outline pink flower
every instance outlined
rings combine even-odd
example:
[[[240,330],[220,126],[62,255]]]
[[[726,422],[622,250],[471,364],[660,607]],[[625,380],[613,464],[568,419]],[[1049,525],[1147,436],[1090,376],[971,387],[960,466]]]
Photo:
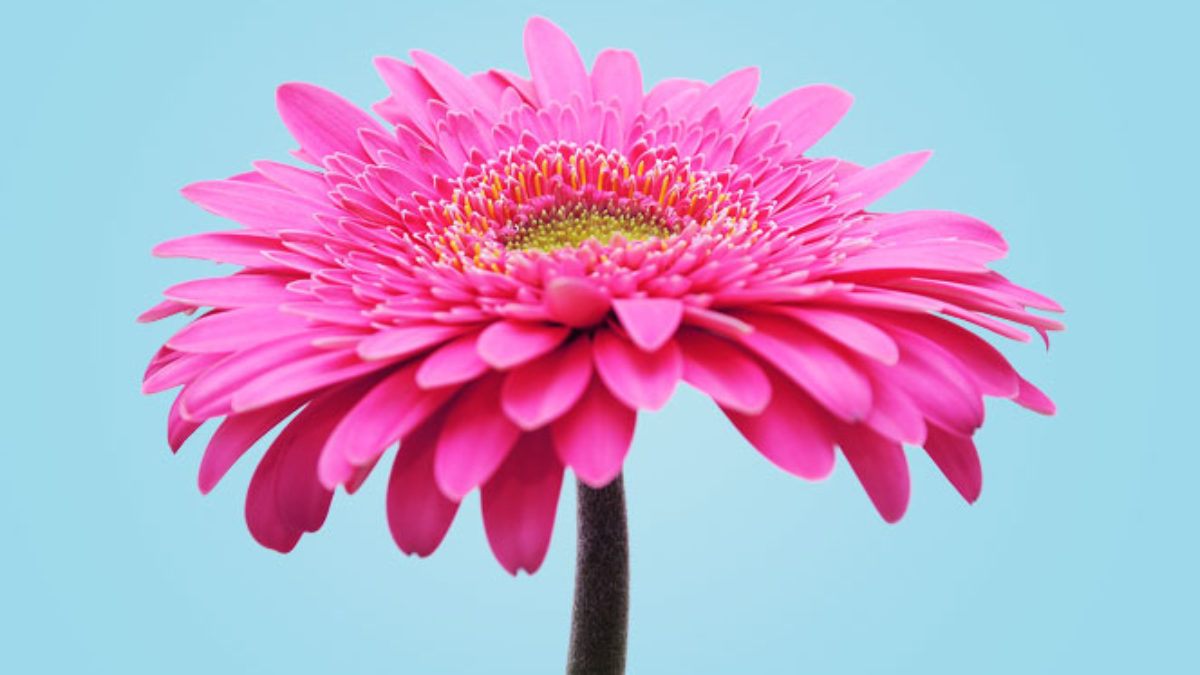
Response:
[[[760,108],[752,103],[759,71],[742,69],[712,84],[673,78],[644,91],[637,61],[629,51],[603,50],[589,72],[568,37],[546,19],[532,19],[524,32],[531,79],[497,70],[465,76],[430,54],[412,52],[412,64],[381,57],[375,63],[392,94],[372,107],[380,120],[325,89],[294,82],[278,89],[278,108],[308,168],[261,160],[250,173],[186,186],[185,197],[243,227],[165,241],[154,254],[207,259],[242,267],[230,275],[179,283],[142,320],[208,309],[167,341],[145,372],[146,393],[181,387],[169,415],[169,444],[176,450],[205,419],[224,418],[205,450],[198,483],[206,493],[256,440],[283,424],[253,475],[245,504],[249,530],[262,545],[284,552],[322,525],[336,486],[357,490],[388,447],[401,443],[390,473],[386,512],[395,541],[404,552],[427,556],[438,547],[464,495],[479,488],[488,541],[505,570],[537,570],[548,546],[565,467],[594,488],[620,475],[639,411],[661,409],[681,380],[711,397],[756,450],[784,470],[813,481],[831,473],[839,447],[884,520],[900,519],[910,496],[904,444],[922,446],[966,500],[977,499],[982,477],[972,434],[983,422],[985,395],[1007,398],[1049,414],[1054,405],[961,321],[1020,341],[1062,326],[1027,309],[1061,311],[1058,305],[988,269],[1008,248],[1000,235],[980,220],[943,210],[880,214],[865,209],[917,172],[929,153],[904,155],[870,168],[804,153],[847,112],[851,96],[827,84],[801,87]]]

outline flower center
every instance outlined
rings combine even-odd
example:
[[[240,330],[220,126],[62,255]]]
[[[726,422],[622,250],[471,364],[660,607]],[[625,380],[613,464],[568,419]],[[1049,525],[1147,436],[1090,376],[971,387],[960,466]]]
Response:
[[[609,244],[615,236],[619,235],[627,241],[647,240],[654,238],[665,238],[671,232],[659,217],[626,209],[614,209],[585,205],[561,206],[543,212],[516,225],[515,231],[506,243],[506,249],[523,251],[534,250],[548,252],[565,248],[574,248],[593,238],[602,244]]]

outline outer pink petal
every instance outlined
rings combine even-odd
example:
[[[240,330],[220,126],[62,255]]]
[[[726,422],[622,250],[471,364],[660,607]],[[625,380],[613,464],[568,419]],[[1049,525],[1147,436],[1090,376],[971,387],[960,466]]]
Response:
[[[680,300],[673,298],[622,298],[613,301],[613,308],[619,320],[633,342],[642,349],[649,352],[657,351],[674,335],[682,319],[684,306]]]
[[[277,89],[276,100],[280,115],[285,125],[307,155],[318,161],[329,155],[342,152],[365,161],[372,160],[359,143],[358,130],[364,128],[384,132],[379,124],[359,108],[338,95],[317,86],[305,83],[287,83]]]
[[[907,463],[902,446],[898,442],[890,441],[861,425],[845,427],[839,432],[839,444],[856,475],[876,508],[885,521],[893,523],[899,520],[906,510],[910,492],[910,483]]]
[[[505,416],[499,404],[501,377],[491,376],[483,379],[466,389],[459,399],[453,403],[438,441],[437,455],[435,461],[435,475],[439,487],[447,497],[459,500],[473,489],[487,481],[503,461],[520,435],[520,429]]]
[[[458,338],[441,346],[423,360],[416,374],[416,382],[421,388],[429,389],[467,382],[487,372],[490,367],[479,357],[476,345],[479,333],[472,333]]]
[[[458,502],[447,498],[438,487],[434,475],[434,466],[437,443],[445,415],[439,414],[431,418],[406,438],[395,458],[387,491],[387,515],[389,528],[398,547],[406,553],[424,557],[433,553],[442,541],[452,522],[458,507]]]
[[[790,153],[800,154],[807,150],[836,125],[849,109],[853,100],[849,94],[833,86],[818,84],[800,88],[787,93],[766,106],[753,118],[753,128],[757,129],[773,122],[780,123],[781,139],[790,142]]]
[[[457,325],[425,324],[383,330],[359,342],[357,350],[361,357],[368,360],[396,359],[413,355],[454,338],[467,331],[468,327]]]
[[[894,340],[885,331],[873,324],[843,311],[806,307],[796,307],[785,310],[788,315],[799,320],[830,338],[859,353],[888,365],[896,363],[899,357],[899,350]]]
[[[491,116],[496,114],[497,110],[493,101],[486,96],[470,79],[451,66],[434,55],[418,50],[412,50],[410,54],[416,67],[424,78],[437,92],[450,107],[464,112],[478,109]]]
[[[1050,398],[1034,385],[1021,377],[1019,384],[1019,390],[1017,396],[1012,400],[1026,408],[1045,415],[1053,415],[1056,411],[1056,406]]]
[[[837,210],[841,213],[850,213],[861,210],[901,185],[914,175],[925,163],[933,153],[926,151],[902,155],[856,173],[843,180],[838,184],[835,196],[841,200]]]
[[[682,379],[714,399],[721,406],[749,415],[759,414],[766,408],[771,398],[771,385],[762,368],[739,347],[729,341],[707,333],[693,330],[684,330],[675,337],[682,351],[683,363]]]
[[[757,314],[751,319],[756,331],[742,337],[742,341],[762,357],[780,369],[837,417],[846,421],[863,420],[871,409],[871,389],[869,380],[853,363],[818,336],[790,319]]]
[[[701,117],[714,107],[720,110],[721,118],[725,120],[739,119],[749,105],[757,89],[760,73],[758,67],[747,67],[724,76],[701,94],[691,108],[691,115]]]
[[[809,480],[821,480],[829,475],[835,465],[834,438],[824,415],[811,400],[794,385],[781,377],[775,376],[772,383],[770,404],[760,414],[750,415],[723,407],[724,412],[747,440],[770,461],[786,471]]]
[[[923,446],[931,458],[950,482],[968,503],[973,503],[978,499],[982,486],[982,471],[977,450],[971,438],[952,433],[930,424],[926,442]]]
[[[280,244],[276,237],[248,231],[230,231],[228,232],[211,232],[187,236],[162,242],[153,248],[152,255],[165,258],[178,257],[202,259],[222,263],[246,266],[265,266],[270,262],[262,255],[263,251],[280,250]]]
[[[641,109],[643,93],[643,80],[636,57],[633,53],[625,50],[605,49],[598,54],[591,73],[592,90],[597,101],[606,102],[616,98],[618,104],[626,132]]]
[[[634,409],[657,410],[665,405],[673,393],[677,383],[682,375],[683,363],[678,345],[672,339],[656,352],[644,352],[609,329],[596,332],[593,352],[597,372],[610,391],[625,404]]]
[[[329,489],[350,479],[354,468],[375,461],[388,446],[402,439],[442,407],[456,389],[452,387],[430,390],[421,389],[415,381],[416,364],[409,364],[387,376],[360,400],[343,418],[328,439],[318,466],[320,481]]]
[[[582,97],[585,104],[591,102],[591,86],[585,67],[577,49],[566,33],[553,23],[541,17],[530,18],[526,26],[524,36],[524,46],[534,86],[543,107],[551,101],[569,102],[571,95],[577,93]]]
[[[512,421],[525,430],[534,430],[552,422],[576,404],[592,377],[592,350],[589,338],[580,336],[565,346],[513,370],[506,376],[501,392],[501,403],[505,412]]]
[[[570,332],[566,327],[537,323],[502,320],[492,324],[481,333],[477,342],[477,347],[480,357],[487,363],[496,369],[503,370],[513,368],[549,352],[559,346]]]
[[[551,432],[557,453],[564,463],[571,467],[580,480],[592,487],[603,487],[620,474],[622,464],[632,441],[636,419],[636,412],[615,399],[597,377],[593,378],[589,386],[573,409],[551,424]]]
[[[163,295],[173,300],[196,306],[206,306],[218,308],[232,308],[261,305],[275,305],[286,302],[302,299],[304,296],[288,290],[287,284],[295,278],[266,274],[235,274],[229,276],[195,280],[177,284],[165,290]]]
[[[304,330],[313,324],[303,317],[282,313],[274,304],[236,309],[207,315],[190,323],[167,341],[167,346],[183,352],[229,352],[243,349]]]
[[[198,477],[198,485],[202,494],[209,493],[240,457],[258,440],[286,418],[306,401],[302,399],[295,399],[245,413],[231,415],[225,418],[211,438],[201,461]]]
[[[182,195],[206,210],[253,229],[268,232],[276,232],[283,229],[316,230],[319,226],[314,216],[319,213],[329,213],[333,208],[277,187],[231,180],[194,182],[181,190]]]
[[[325,387],[375,372],[389,364],[378,361],[363,361],[352,348],[343,350],[326,352],[279,366],[248,381],[235,392],[231,400],[232,409],[237,413],[271,404]]]
[[[532,575],[540,566],[549,547],[563,478],[563,467],[555,453],[548,430],[523,434],[501,467],[483,487],[481,493],[481,504],[485,529],[490,546],[497,559],[509,573],[515,575],[522,568]]]

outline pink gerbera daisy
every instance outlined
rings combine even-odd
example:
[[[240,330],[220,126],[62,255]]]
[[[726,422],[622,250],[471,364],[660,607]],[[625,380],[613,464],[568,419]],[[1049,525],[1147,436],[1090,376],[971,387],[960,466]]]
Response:
[[[760,108],[752,103],[759,71],[740,69],[714,84],[671,78],[645,91],[636,59],[628,51],[604,50],[589,71],[568,36],[547,20],[532,19],[524,37],[531,78],[496,70],[466,76],[424,51],[375,63],[391,93],[368,113],[327,90],[304,83],[279,88],[278,109],[308,168],[261,160],[250,173],[186,186],[185,197],[243,227],[167,241],[155,254],[201,258],[242,267],[233,274],[177,284],[143,320],[206,310],[167,341],[146,370],[145,392],[181,387],[169,415],[169,443],[174,450],[206,419],[224,418],[205,450],[198,482],[205,493],[256,440],[282,425],[251,479],[245,508],[249,530],[262,545],[284,552],[323,523],[336,486],[357,490],[388,448],[398,445],[387,493],[388,524],[400,550],[425,556],[437,549],[465,495],[479,488],[488,542],[506,571],[537,571],[547,550],[566,467],[588,491],[617,485],[639,411],[660,409],[682,380],[712,398],[754,448],[782,469],[812,481],[830,474],[838,447],[885,521],[900,519],[910,496],[904,444],[922,447],[967,501],[977,499],[982,475],[972,436],[984,419],[983,396],[1003,397],[1046,414],[1054,405],[965,323],[1021,341],[1062,326],[1026,309],[1061,310],[1057,304],[988,269],[1007,247],[993,228],[969,216],[944,211],[872,212],[867,207],[916,173],[929,153],[905,154],[871,168],[804,153],[848,111],[851,96],[828,84],[801,87]]]

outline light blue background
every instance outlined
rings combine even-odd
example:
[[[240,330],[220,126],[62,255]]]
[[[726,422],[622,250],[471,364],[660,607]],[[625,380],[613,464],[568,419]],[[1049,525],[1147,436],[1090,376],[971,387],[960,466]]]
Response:
[[[223,226],[176,194],[188,182],[241,172],[256,158],[283,158],[293,145],[273,111],[273,87],[287,80],[315,81],[366,105],[384,94],[368,59],[422,47],[469,71],[497,65],[524,72],[520,34],[525,16],[545,13],[571,32],[588,61],[604,46],[630,47],[639,54],[649,83],[670,75],[713,79],[743,64],[764,67],[760,103],[810,81],[836,83],[857,95],[857,105],[819,149],[869,164],[914,149],[935,148],[935,160],[885,206],[966,210],[999,226],[1013,246],[1002,271],[1064,303],[1069,327],[1047,354],[1035,344],[1006,351],[1057,400],[1062,412],[1047,420],[999,401],[980,437],[987,487],[975,507],[963,504],[922,453],[910,452],[915,484],[910,514],[896,527],[880,521],[844,464],[825,483],[807,484],[767,465],[696,394],[685,390],[660,414],[643,417],[627,468],[633,554],[632,673],[1194,673],[1197,593],[1196,293],[1196,14],[1184,3],[734,2],[661,6],[646,2],[473,4],[292,2],[24,3],[4,10],[2,55],[3,393],[0,581],[0,671],[12,673],[535,673],[560,671],[564,656],[573,566],[573,491],[565,490],[552,547],[540,574],[512,579],[490,558],[473,496],[438,554],[425,561],[399,555],[385,529],[382,474],[354,498],[338,497],[325,529],[284,557],[256,546],[243,528],[240,505],[253,462],[243,463],[206,499],[194,487],[204,432],[176,458],[164,446],[167,396],[142,397],[138,390],[143,364],[179,322],[140,327],[132,319],[167,285],[211,270],[209,266],[151,259],[147,251],[159,240]]]

